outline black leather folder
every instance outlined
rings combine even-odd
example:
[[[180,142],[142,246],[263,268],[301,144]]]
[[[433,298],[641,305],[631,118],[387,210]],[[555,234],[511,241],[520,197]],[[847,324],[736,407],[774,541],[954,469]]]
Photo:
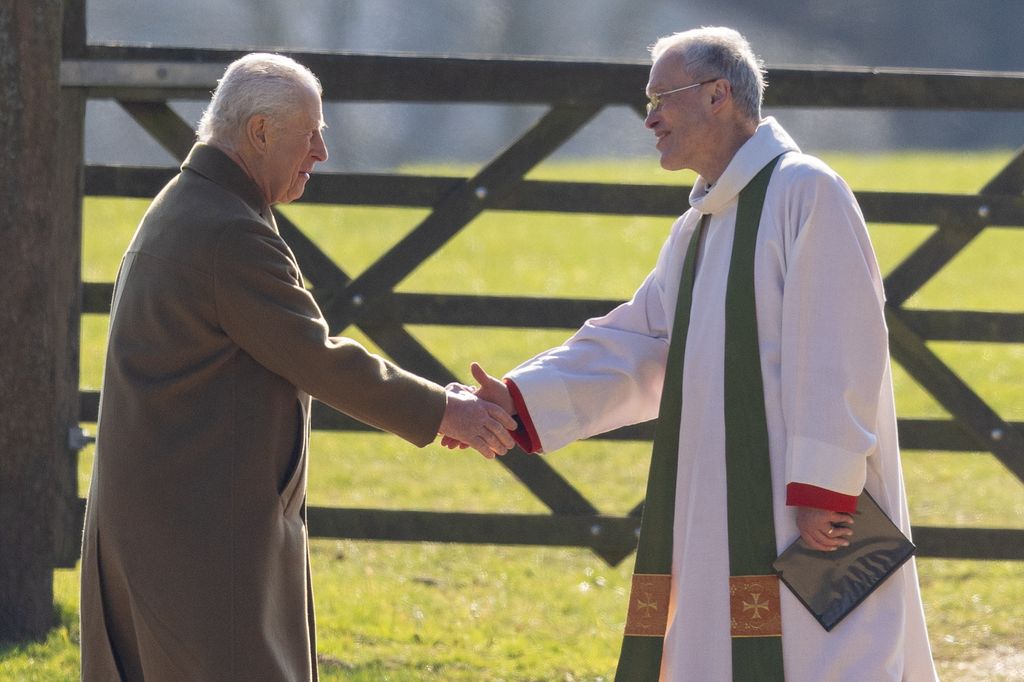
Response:
[[[915,547],[885,514],[865,490],[858,499],[858,510],[854,515],[853,534],[849,546],[826,552],[810,549],[799,539],[791,545],[772,563],[780,578],[826,630],[830,631],[915,553]]]

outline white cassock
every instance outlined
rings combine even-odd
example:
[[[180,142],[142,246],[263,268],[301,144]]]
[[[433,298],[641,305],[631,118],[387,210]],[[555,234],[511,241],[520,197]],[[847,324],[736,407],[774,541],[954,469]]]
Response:
[[[702,213],[712,214],[697,269],[685,359],[673,547],[671,606],[663,660],[663,680],[730,681],[731,667],[723,385],[725,296],[739,192],[770,159],[786,151],[769,183],[755,251],[756,308],[770,448],[777,548],[780,552],[798,537],[794,507],[786,506],[786,484],[797,482],[856,497],[865,487],[906,535],[911,532],[899,457],[881,278],[861,212],[847,184],[820,160],[802,153],[778,123],[769,116],[741,148],[713,188],[699,177],[690,198],[691,209],[677,220],[654,269],[630,300],[603,317],[590,320],[566,343],[529,360],[508,374],[520,391],[544,451],[554,451],[569,442],[657,416],[669,340],[685,249]],[[917,682],[937,679],[930,652],[915,564],[911,560],[828,634],[783,585],[781,587],[784,666],[789,682],[880,682],[890,680]]]

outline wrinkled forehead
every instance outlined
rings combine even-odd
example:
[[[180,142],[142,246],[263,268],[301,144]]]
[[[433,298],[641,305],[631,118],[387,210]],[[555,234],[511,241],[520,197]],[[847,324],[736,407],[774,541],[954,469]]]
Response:
[[[298,88],[292,101],[292,105],[288,109],[282,122],[288,125],[298,125],[303,128],[324,127],[321,96],[317,90],[308,86]]]
[[[647,92],[660,92],[687,84],[692,80],[692,76],[687,69],[682,53],[677,50],[668,50],[660,55],[652,65],[647,86]]]

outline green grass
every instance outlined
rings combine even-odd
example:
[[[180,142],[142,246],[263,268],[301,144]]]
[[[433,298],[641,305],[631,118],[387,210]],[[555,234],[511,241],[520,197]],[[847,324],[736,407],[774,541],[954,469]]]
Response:
[[[617,655],[632,558],[613,569],[587,550],[315,540],[311,542],[322,678],[329,680],[364,681],[476,680],[609,680]],[[495,213],[483,214],[398,287],[404,291],[547,295],[626,299],[652,266],[671,223],[670,219]],[[421,451],[387,435],[313,434],[309,501],[316,505],[413,509],[539,513],[546,509],[501,466],[469,452],[451,452],[434,445]],[[1004,679],[992,664],[1024,654],[1024,563],[920,559],[918,566],[934,652],[943,680]],[[921,525],[1024,528],[1024,488],[991,454],[904,452],[904,469],[914,523]],[[991,227],[908,302],[913,307],[1022,312],[1024,231]],[[1011,158],[1011,152],[948,155],[926,153],[874,155],[822,154],[856,189],[974,193]],[[349,275],[357,275],[396,242],[427,213],[421,210],[299,205],[284,209]],[[605,513],[623,514],[642,496],[649,455],[646,444],[576,443],[546,458]],[[414,327],[410,331],[460,377],[474,359],[497,374],[564,338],[568,332]],[[0,648],[0,680],[77,680],[77,570],[57,570],[54,580],[58,624],[44,644]],[[935,343],[932,348],[1006,418],[1024,421],[1024,348],[1018,345]],[[147,201],[90,199],[85,202],[84,280],[109,281]],[[686,184],[692,177],[665,173],[646,160],[611,164],[545,164],[530,178]],[[882,269],[888,271],[932,231],[928,226],[871,225]],[[107,318],[88,315],[83,321],[81,382],[84,389],[99,389]],[[940,417],[945,412],[897,366],[895,374],[898,408],[903,417]],[[88,447],[80,458],[80,490],[86,491],[93,452]],[[443,169],[446,174],[468,173],[470,169]]]

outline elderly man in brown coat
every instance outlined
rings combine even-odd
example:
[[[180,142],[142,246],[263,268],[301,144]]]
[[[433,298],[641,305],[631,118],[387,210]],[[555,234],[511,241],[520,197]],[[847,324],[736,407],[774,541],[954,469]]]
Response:
[[[513,444],[507,430],[516,425],[502,409],[472,396],[454,393],[401,369],[349,339],[330,336],[322,313],[304,286],[296,259],[277,231],[270,205],[298,199],[315,164],[326,160],[319,80],[303,66],[278,55],[251,54],[233,63],[224,74],[199,125],[199,139],[179,173],[153,201],[123,259],[114,291],[94,469],[86,518],[82,565],[81,635],[83,680],[171,681],[316,680],[315,636],[304,511],[311,395],[345,413],[423,447],[439,433],[470,443],[487,457],[503,454]]]

